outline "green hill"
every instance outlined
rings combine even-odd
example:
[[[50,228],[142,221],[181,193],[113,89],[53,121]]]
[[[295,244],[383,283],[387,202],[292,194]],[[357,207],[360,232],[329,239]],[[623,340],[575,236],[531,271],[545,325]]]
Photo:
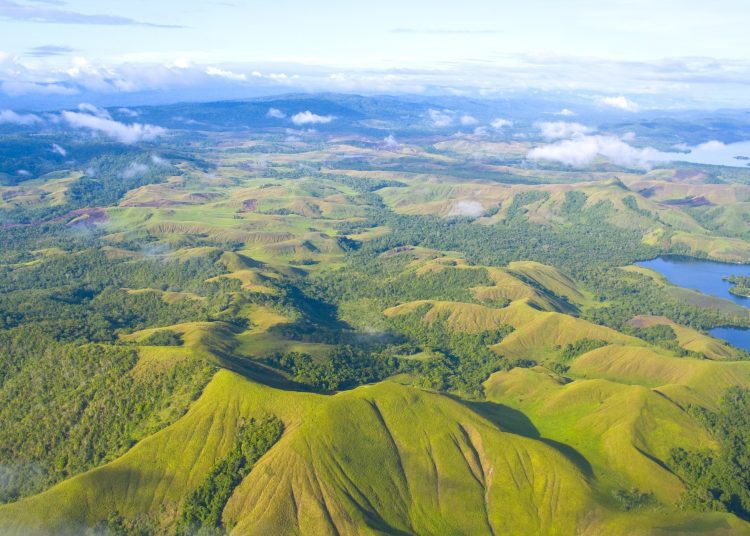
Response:
[[[567,534],[583,528],[584,533],[626,534],[645,529],[657,518],[664,530],[677,530],[691,522],[710,530],[741,530],[741,523],[721,514],[698,515],[673,512],[618,513],[613,504],[593,489],[586,468],[566,451],[544,440],[512,432],[513,425],[486,419],[466,405],[447,397],[389,383],[331,396],[286,392],[264,387],[226,371],[218,373],[189,412],[175,424],[144,440],[116,461],[66,481],[39,495],[0,508],[0,531],[10,534],[72,534],[107,519],[116,511],[127,521],[143,519],[162,527],[171,526],[186,495],[200,483],[214,462],[226,454],[241,421],[270,414],[284,421],[286,432],[232,493],[222,518],[238,534],[284,533],[321,534],[400,533],[440,534],[451,533],[530,533]]]

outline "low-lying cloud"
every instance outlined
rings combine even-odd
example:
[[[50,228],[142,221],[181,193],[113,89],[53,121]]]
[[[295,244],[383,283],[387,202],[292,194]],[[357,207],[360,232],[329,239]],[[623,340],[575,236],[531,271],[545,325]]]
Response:
[[[476,201],[459,201],[454,204],[448,216],[450,216],[480,217],[484,212],[484,208],[482,204]]]
[[[276,108],[270,107],[266,113],[266,117],[271,118],[279,119],[283,119],[286,118],[286,113]]]
[[[334,116],[330,115],[325,116],[316,114],[308,110],[306,111],[297,113],[291,117],[292,122],[296,125],[319,124],[327,124],[334,120]]]
[[[139,178],[144,176],[149,171],[149,167],[142,163],[137,162],[133,162],[120,174],[121,178],[128,179]]]
[[[627,167],[634,166],[648,168],[651,163],[661,159],[659,150],[651,148],[639,148],[633,147],[618,137],[609,135],[589,135],[560,141],[556,143],[533,148],[526,157],[531,160],[557,162],[568,166],[580,168],[588,166],[600,157],[606,158],[614,164]]]
[[[42,119],[38,116],[34,114],[19,114],[11,110],[8,109],[4,110],[0,110],[0,124],[13,124],[27,126],[37,123],[42,122]]]
[[[539,122],[534,125],[539,129],[542,136],[547,139],[565,139],[577,137],[592,133],[596,130],[583,124],[572,122],[557,121],[553,122]]]
[[[513,121],[503,118],[495,118],[490,124],[495,130],[500,130],[504,128],[513,126]]]
[[[130,117],[137,117],[141,114],[138,111],[123,107],[117,109],[117,113],[118,112],[123,115]]]
[[[398,142],[393,134],[390,134],[382,140],[381,146],[386,149],[391,150],[399,149],[402,145]]]
[[[607,106],[619,109],[630,112],[637,112],[640,110],[640,106],[633,101],[628,99],[624,96],[615,96],[613,97],[603,97],[600,99],[600,103]]]
[[[434,127],[443,128],[452,125],[453,121],[453,113],[448,110],[444,110],[428,109],[428,116],[431,122]]]
[[[83,128],[101,133],[117,140],[123,143],[130,144],[137,143],[143,141],[151,141],[161,136],[165,135],[167,131],[163,128],[154,125],[138,123],[126,124],[108,118],[86,113],[63,111],[61,114],[63,119],[71,126],[75,128]]]
[[[88,103],[80,103],[78,106],[78,110],[82,112],[91,114],[102,118],[111,119],[111,115],[106,109],[100,108],[92,104]]]
[[[210,76],[213,76],[235,81],[247,81],[247,76],[242,73],[238,73],[231,71],[214,67],[208,67],[205,72]]]
[[[68,153],[66,149],[65,149],[61,146],[55,143],[53,143],[51,148],[52,152],[57,154],[63,157],[66,157]]]

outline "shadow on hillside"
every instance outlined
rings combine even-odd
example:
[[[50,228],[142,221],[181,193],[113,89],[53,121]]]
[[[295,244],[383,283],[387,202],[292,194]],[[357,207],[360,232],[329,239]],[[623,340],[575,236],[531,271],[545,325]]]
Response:
[[[247,358],[234,356],[223,353],[217,356],[220,366],[245,377],[251,380],[270,387],[286,391],[305,392],[313,392],[309,387],[292,381],[283,374],[275,369]]]
[[[522,412],[501,404],[485,401],[471,401],[451,396],[454,400],[462,404],[491,422],[504,431],[537,440],[555,449],[567,458],[588,478],[593,477],[593,470],[587,459],[573,447],[542,436],[531,420]]]

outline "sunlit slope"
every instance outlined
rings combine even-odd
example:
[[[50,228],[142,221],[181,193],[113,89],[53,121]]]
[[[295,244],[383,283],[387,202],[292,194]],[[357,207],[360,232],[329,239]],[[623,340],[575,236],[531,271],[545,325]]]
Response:
[[[471,287],[472,294],[480,301],[485,302],[517,301],[524,300],[530,305],[541,310],[570,313],[577,312],[577,306],[586,302],[586,296],[572,279],[551,266],[531,261],[515,262],[509,264],[506,268],[472,265],[464,258],[456,253],[439,251],[422,248],[411,248],[403,252],[417,257],[409,266],[417,276],[448,270],[469,270],[485,272],[492,285]],[[384,254],[389,256],[399,253],[393,250]]]
[[[187,414],[173,425],[139,443],[123,456],[111,463],[68,480],[39,495],[0,508],[0,533],[18,534],[41,533],[79,533],[81,528],[107,519],[113,511],[128,519],[154,512],[165,525],[173,520],[181,502],[189,492],[197,487],[216,460],[225,456],[233,444],[238,425],[245,420],[271,413],[282,419],[289,430],[293,430],[319,397],[311,394],[289,393],[250,382],[228,371],[220,371],[214,378]]]
[[[628,384],[638,384],[655,388],[678,400],[688,397],[688,401],[693,402],[700,401],[702,405],[713,406],[721,397],[727,388],[734,386],[750,387],[750,362],[744,361],[720,362],[687,358],[669,357],[648,348],[629,346],[607,346],[587,353],[577,358],[571,365],[570,373],[576,376],[590,378],[601,378]]]
[[[386,310],[383,314],[390,316],[409,313],[426,304],[431,306],[422,319],[426,322],[433,322],[445,316],[448,327],[457,330],[471,332],[496,329],[504,325],[511,325],[515,330],[492,348],[501,354],[516,358],[544,358],[550,355],[554,347],[573,343],[584,338],[601,340],[612,343],[639,345],[646,345],[643,341],[620,333],[610,328],[597,325],[575,317],[557,312],[541,311],[531,306],[524,300],[514,302],[502,309],[492,308],[476,304],[422,300],[403,304]]]
[[[580,304],[586,301],[586,296],[576,283],[572,279],[555,268],[554,267],[531,261],[517,261],[509,264],[508,268],[511,273],[518,275],[551,292],[558,296],[562,296],[574,304]]]
[[[225,511],[225,520],[238,523],[235,532],[252,534],[301,532],[313,534],[401,533],[433,534],[510,532],[563,534],[573,531],[582,510],[590,499],[582,473],[559,453],[538,441],[502,432],[464,406],[450,398],[388,383],[339,395],[313,412],[309,420],[277,446],[238,488]]]
[[[635,327],[648,327],[658,325],[666,325],[671,327],[675,334],[678,343],[682,348],[704,354],[708,358],[716,360],[731,359],[737,359],[741,357],[739,352],[734,348],[721,340],[711,337],[691,328],[680,325],[662,316],[641,315],[632,319],[629,324]]]
[[[271,390],[225,371],[218,373],[194,407],[178,423],[147,439],[114,462],[63,483],[35,497],[0,508],[0,531],[5,533],[74,532],[106,518],[113,510],[130,519],[147,512],[159,512],[162,523],[169,524],[186,493],[197,486],[214,461],[228,452],[238,423],[244,419],[269,413],[279,416],[287,426],[285,435],[237,489],[225,512],[226,521],[237,524],[236,533],[264,533],[347,534],[401,531],[425,534],[510,532],[520,529],[527,533],[570,533],[592,500],[582,473],[560,453],[538,441],[501,431],[462,404],[447,397],[389,383],[328,397]]]
[[[530,420],[529,426],[536,428],[541,436],[567,445],[584,457],[591,465],[597,486],[607,489],[628,489],[635,487],[646,492],[651,492],[664,504],[673,505],[684,489],[680,479],[666,468],[670,450],[677,447],[702,449],[716,446],[706,432],[682,407],[657,391],[638,385],[626,385],[600,379],[565,382],[541,368],[531,369],[519,369],[495,374],[485,384],[488,399],[521,410]]]
[[[75,534],[117,512],[127,520],[150,514],[165,528],[171,525],[183,499],[204,478],[212,464],[229,452],[238,424],[248,419],[273,413],[285,423],[285,434],[234,491],[222,515],[235,534],[520,534],[607,534],[657,533],[644,527],[701,526],[719,534],[722,527],[736,531],[745,526],[729,515],[681,514],[671,510],[630,513],[618,512],[612,501],[591,487],[588,463],[566,448],[521,433],[511,415],[494,416],[448,397],[388,382],[330,396],[281,391],[260,385],[225,370],[218,373],[188,413],[173,425],[144,440],[116,461],[64,482],[39,495],[0,507],[0,532],[10,534]],[[584,431],[599,433],[609,423],[594,420]]]

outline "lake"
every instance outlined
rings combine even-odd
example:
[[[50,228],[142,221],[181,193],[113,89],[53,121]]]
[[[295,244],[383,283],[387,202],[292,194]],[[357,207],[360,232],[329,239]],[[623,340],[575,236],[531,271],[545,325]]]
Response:
[[[661,274],[671,283],[675,285],[699,291],[704,294],[726,299],[750,309],[750,299],[734,295],[728,292],[732,285],[723,279],[731,275],[750,276],[750,265],[732,264],[682,257],[667,256],[635,264],[653,270]],[[724,340],[737,347],[750,351],[750,330],[730,327],[723,327],[710,330],[711,335]]]
[[[725,166],[736,167],[747,167],[750,161],[750,141],[745,141],[727,144],[716,141],[710,141],[694,147],[685,147],[683,152],[659,152],[652,157],[653,161],[675,162],[674,161]]]

